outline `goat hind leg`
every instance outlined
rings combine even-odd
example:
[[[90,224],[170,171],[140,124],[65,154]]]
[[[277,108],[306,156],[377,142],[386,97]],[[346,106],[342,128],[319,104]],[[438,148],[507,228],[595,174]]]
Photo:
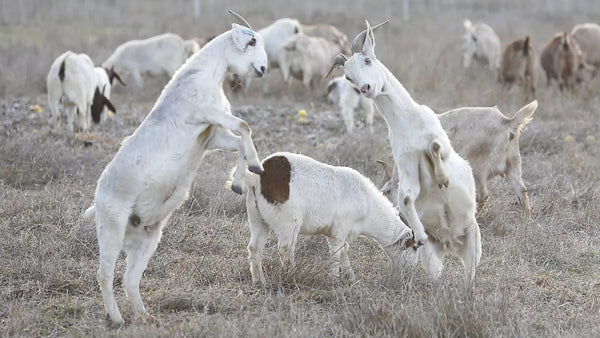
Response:
[[[265,279],[264,272],[262,268],[262,260],[263,252],[269,231],[268,225],[264,222],[256,205],[256,198],[253,191],[249,191],[247,197],[247,203],[248,217],[251,234],[250,241],[247,248],[249,254],[250,268],[253,283],[257,284],[259,283],[264,285],[266,280]]]
[[[127,265],[123,278],[123,282],[125,290],[129,299],[132,304],[135,318],[148,314],[142,302],[139,290],[140,281],[144,271],[146,270],[149,259],[155,251],[159,242],[162,228],[159,224],[148,226],[133,230],[137,232],[132,233],[125,248],[127,255],[126,261]],[[167,218],[160,223],[166,224]]]
[[[126,224],[119,224],[116,222],[112,222],[104,217],[101,213],[97,211],[96,222],[97,236],[99,248],[99,267],[97,273],[97,278],[105,304],[105,308],[114,325],[122,325],[124,322],[115,299],[114,294],[113,286],[115,265],[123,243]]]

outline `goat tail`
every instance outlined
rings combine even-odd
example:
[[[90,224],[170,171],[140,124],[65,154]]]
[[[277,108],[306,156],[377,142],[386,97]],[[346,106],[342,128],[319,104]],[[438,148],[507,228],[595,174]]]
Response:
[[[95,216],[95,206],[93,205],[85,211],[84,216],[87,219],[93,219]]]
[[[538,106],[537,100],[534,100],[520,109],[509,121],[510,127],[514,130],[520,130],[528,123],[532,120],[532,116]]]

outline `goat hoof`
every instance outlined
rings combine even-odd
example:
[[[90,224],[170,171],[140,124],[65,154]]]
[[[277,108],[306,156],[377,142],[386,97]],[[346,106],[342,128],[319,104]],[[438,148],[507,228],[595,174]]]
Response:
[[[241,187],[236,185],[232,185],[231,188],[232,191],[240,195],[242,195],[243,192]]]
[[[263,170],[260,166],[252,165],[248,167],[249,171],[250,171],[256,174],[261,175],[262,175],[263,171]]]

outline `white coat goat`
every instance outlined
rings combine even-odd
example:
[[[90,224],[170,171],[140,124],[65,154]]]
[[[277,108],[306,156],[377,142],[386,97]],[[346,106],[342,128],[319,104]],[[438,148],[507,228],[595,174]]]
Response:
[[[327,165],[304,155],[281,152],[268,156],[262,163],[265,172],[260,176],[248,174],[245,181],[246,201],[251,237],[248,247],[251,274],[254,283],[265,283],[265,278],[262,266],[263,249],[270,230],[277,236],[282,264],[294,265],[294,251],[298,235],[314,235],[321,234],[326,236],[330,254],[333,260],[330,271],[333,277],[339,277],[341,272],[345,277],[353,279],[354,275],[348,259],[349,242],[361,235],[374,238],[391,257],[396,252],[414,245],[412,232],[401,219],[397,211],[370,180],[351,168]]]
[[[474,25],[468,19],[464,21],[464,25],[466,32],[463,37],[463,66],[466,68],[470,67],[471,62],[474,59],[482,64],[487,64],[491,71],[496,72],[498,65],[500,54],[501,45],[499,37],[491,27],[484,23],[478,23]]]
[[[338,105],[341,109],[341,114],[346,127],[346,131],[349,133],[353,132],[354,124],[354,111],[360,109],[364,111],[366,116],[366,123],[371,133],[373,132],[373,125],[374,105],[372,101],[361,94],[359,89],[350,82],[346,80],[344,76],[340,76],[331,80],[328,84],[328,99],[330,103]]]
[[[164,227],[173,211],[179,207],[186,198],[203,156],[207,150],[217,149],[240,152],[232,190],[240,193],[247,165],[250,171],[258,174],[262,173],[262,167],[251,138],[251,129],[245,121],[231,115],[230,104],[223,92],[222,83],[227,71],[261,77],[266,70],[267,60],[262,37],[251,29],[237,24],[232,24],[232,29],[216,37],[179,69],[171,81],[165,87],[152,110],[133,134],[126,139],[113,159],[104,170],[98,182],[93,206],[85,212],[87,218],[95,217],[100,255],[100,263],[97,275],[107,311],[114,324],[122,324],[123,320],[113,293],[114,266],[121,250],[127,253],[127,265],[123,280],[123,285],[131,303],[136,317],[147,313],[142,302],[139,291],[140,280],[150,258],[157,247]],[[242,136],[235,136],[230,130]]]
[[[455,152],[448,137],[435,113],[429,107],[417,103],[388,69],[376,58],[374,50],[375,42],[373,30],[367,21],[367,29],[359,34],[352,43],[352,57],[346,61],[344,67],[346,78],[357,86],[366,97],[373,99],[389,126],[389,136],[394,159],[399,172],[399,191],[398,199],[400,212],[405,216],[414,233],[415,242],[424,244],[418,251],[422,264],[431,277],[440,278],[443,268],[442,258],[449,253],[457,255],[461,260],[465,268],[465,283],[472,286],[476,268],[481,258],[481,239],[479,227],[475,217],[476,207],[475,184],[470,165]]]
[[[118,47],[116,49],[102,65],[108,69],[113,69],[121,75],[127,75],[132,77],[138,88],[143,87],[143,82],[142,75],[147,74],[153,76],[165,75],[171,78],[179,67],[191,56],[200,49],[198,43],[194,40],[185,40],[173,33],[167,33],[140,40],[132,40],[124,43]]]
[[[303,33],[309,36],[320,37],[332,42],[339,44],[341,46],[347,46],[348,42],[347,36],[343,33],[336,27],[332,25],[324,23],[320,23],[316,24],[309,25],[305,24],[301,24],[301,28]]]
[[[531,216],[531,208],[527,188],[522,179],[522,169],[519,145],[520,136],[524,127],[531,121],[531,117],[537,108],[537,101],[533,101],[520,109],[510,118],[501,113],[497,107],[465,107],[452,110],[439,115],[440,122],[447,133],[455,150],[468,161],[472,169],[476,185],[478,210],[482,209],[489,197],[487,181],[498,176],[505,177],[511,188],[516,195],[526,217]],[[398,203],[396,189],[398,182],[398,175],[395,167],[392,174],[386,167],[391,180],[385,183],[382,192],[396,204]]]
[[[301,81],[305,87],[315,88],[320,82],[330,67],[333,60],[337,54],[343,52],[347,47],[320,37],[312,37],[301,33],[290,37],[281,50],[279,60],[279,65],[282,75],[284,81],[288,82],[291,76]]]
[[[59,105],[62,102],[66,112],[69,131],[87,131],[90,127],[92,120],[99,124],[105,105],[110,111],[117,112],[105,94],[105,83],[99,84],[96,70],[90,57],[85,54],[78,54],[68,51],[58,57],[53,63],[47,77],[48,105],[52,115],[49,121],[50,125],[58,128],[60,117]]]

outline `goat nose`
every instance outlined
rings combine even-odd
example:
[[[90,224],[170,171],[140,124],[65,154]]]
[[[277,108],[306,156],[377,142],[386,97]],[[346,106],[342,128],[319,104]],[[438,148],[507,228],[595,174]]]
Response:
[[[266,72],[266,67],[265,66],[261,66],[260,69],[263,74]]]
[[[361,91],[363,94],[368,92],[370,90],[370,86],[371,85],[368,84],[364,85],[361,89]]]

